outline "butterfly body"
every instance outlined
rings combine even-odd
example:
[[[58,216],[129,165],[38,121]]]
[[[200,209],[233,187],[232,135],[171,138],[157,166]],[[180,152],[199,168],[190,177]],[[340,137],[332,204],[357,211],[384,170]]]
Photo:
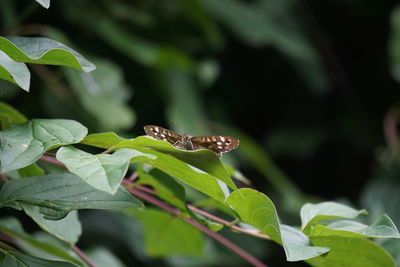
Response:
[[[153,125],[148,125],[144,127],[146,134],[156,139],[166,141],[170,143],[176,147],[180,149],[189,150],[208,149],[213,151],[219,157],[221,157],[223,152],[227,152],[234,149],[238,147],[239,143],[238,139],[226,136],[203,136],[193,137],[186,133],[182,135],[176,133],[165,128]]]

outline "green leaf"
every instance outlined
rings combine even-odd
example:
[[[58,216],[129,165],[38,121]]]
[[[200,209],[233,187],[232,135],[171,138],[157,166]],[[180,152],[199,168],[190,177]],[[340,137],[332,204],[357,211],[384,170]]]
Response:
[[[87,133],[87,128],[77,122],[72,120],[52,119],[34,119],[23,124],[13,126],[5,130],[0,132],[0,137],[2,141],[0,145],[0,172],[6,172],[25,167],[37,161],[44,152],[58,146],[80,142]]]
[[[71,146],[65,146],[58,149],[56,156],[58,160],[65,164],[69,171],[82,178],[88,184],[99,190],[114,194],[116,193],[119,186],[127,171],[132,154],[129,149],[120,149],[112,154],[103,154],[93,155],[78,149]]]
[[[246,188],[231,193],[226,202],[235,210],[243,222],[250,224],[258,229],[263,233],[269,235],[271,239],[280,244],[283,245],[286,255],[288,261],[297,261],[306,259],[320,255],[328,251],[328,248],[320,247],[313,247],[310,243],[308,238],[303,233],[296,229],[285,225],[280,225],[275,206],[269,198],[260,192]]]
[[[39,37],[29,37],[9,36],[7,37],[0,37],[0,50],[1,50],[14,60],[29,63],[59,65],[72,67],[85,72],[89,72],[95,69],[95,66],[74,50],[58,42],[47,38]]]
[[[319,225],[315,225],[311,232],[311,236],[335,236],[354,237],[387,238],[400,238],[400,235],[395,225],[391,219],[385,214],[378,221],[373,224],[369,226],[358,222],[347,220],[342,220],[331,223],[326,226],[318,224]]]
[[[11,82],[16,84],[20,87],[26,91],[29,91],[30,83],[30,73],[27,67],[24,63],[17,62],[10,58],[7,54],[3,52],[1,48],[1,43],[0,46],[0,78]]]
[[[192,151],[182,150],[178,149],[169,143],[164,141],[158,140],[145,136],[140,136],[134,139],[123,139],[117,136],[113,133],[106,133],[102,134],[96,134],[88,135],[81,143],[107,148],[113,147],[113,149],[124,148],[136,148],[141,147],[146,148],[146,151],[151,150],[163,153],[173,157],[205,172],[213,176],[227,184],[227,185],[233,189],[237,189],[227,171],[221,162],[213,152],[207,149]]]
[[[136,155],[130,162],[142,162],[147,163],[180,180],[183,182],[221,202],[224,202],[225,195],[219,184],[218,179],[234,186],[233,182],[230,178],[221,162],[217,158],[214,153],[208,150],[186,151],[177,149],[169,143],[142,136],[135,139],[122,139],[111,133],[90,135],[82,141],[82,143],[99,147],[116,149],[125,148],[130,148],[135,151]]]
[[[0,248],[0,253],[4,254],[4,257],[0,263],[1,266],[14,267],[19,267],[23,266],[30,267],[73,267],[77,265],[75,265],[70,263],[57,261],[52,261],[39,258],[20,253],[13,252],[11,251],[7,251]]]
[[[76,258],[69,254],[69,252],[64,250],[61,248],[54,245],[50,243],[41,241],[34,237],[26,233],[17,219],[13,218],[2,218],[0,221],[0,231],[6,234],[17,241],[17,243],[23,242],[24,246],[29,246],[42,253],[55,259],[59,260],[68,261],[76,264],[81,266],[81,262]],[[7,265],[1,265],[4,266],[9,266]]]
[[[97,247],[95,248],[91,248],[90,250],[86,251],[85,252],[85,253],[92,261],[96,266],[97,267],[111,267],[109,266],[116,267],[125,267],[126,265],[112,253],[107,249],[102,247]]]
[[[8,124],[14,123],[15,124],[19,124],[23,123],[27,121],[27,118],[21,113],[8,104],[0,101],[0,112],[1,116],[9,118],[8,119]],[[10,126],[4,127],[4,125],[3,124],[3,129],[7,128]]]
[[[302,227],[303,232],[308,232],[310,227],[314,224],[321,220],[335,219],[340,218],[354,218],[361,214],[367,214],[366,210],[356,210],[345,205],[339,203],[333,202],[324,202],[317,204],[312,204],[308,203],[304,205],[301,209],[300,213],[302,224],[301,229]]]
[[[280,226],[283,245],[286,255],[288,261],[297,261],[304,260],[318,256],[325,253],[329,251],[328,247],[313,246],[307,236],[296,228],[281,224]]]
[[[0,207],[5,206],[14,206],[20,202],[33,204],[41,207],[40,211],[44,216],[45,219],[49,219],[56,220],[65,217],[70,211],[80,209],[115,209],[133,206],[142,207],[142,203],[120,187],[115,195],[113,195],[95,189],[86,183],[80,178],[74,175],[62,173],[64,174],[56,174],[34,177],[23,179],[17,179],[9,181],[1,188],[0,195]]]
[[[381,247],[369,240],[358,238],[348,238],[333,236],[328,236],[324,237],[311,237],[310,239],[315,246],[322,246],[329,247],[330,251],[327,255],[316,257],[306,261],[313,266],[317,266],[326,267],[324,266],[335,267],[349,266],[356,267],[381,267],[383,266],[388,267],[395,266],[393,258]]]
[[[32,164],[20,169],[18,169],[18,173],[20,178],[23,178],[36,176],[40,176],[45,174],[45,171],[41,168],[35,163]]]
[[[181,150],[174,147],[174,146],[167,142],[153,139],[146,136],[140,136],[132,140],[126,140],[117,145],[116,144],[116,148],[123,147],[132,145],[136,145],[151,149],[157,151],[173,156],[179,160],[184,162],[209,174],[212,175],[226,184],[232,189],[237,190],[236,186],[229,175],[227,171],[221,162],[213,152],[207,149],[192,151]]]
[[[272,240],[276,241],[277,243],[282,244],[282,241],[280,232],[279,221],[276,209],[272,201],[265,195],[255,190],[247,188],[243,188],[236,191],[232,192],[226,201],[237,213],[242,221],[246,223],[250,224],[259,229],[261,232],[270,236]]]
[[[183,210],[186,210],[185,193],[183,186],[176,182],[173,178],[157,169],[151,169],[149,173],[144,172],[142,168],[138,168],[137,171],[139,174],[139,180],[136,184],[149,185],[153,187],[156,192],[158,197]]]
[[[34,0],[37,2],[45,8],[48,9],[50,5],[50,0]]]
[[[162,211],[150,208],[143,210],[131,209],[128,211],[140,220],[145,230],[145,245],[147,253],[151,256],[156,257],[160,257],[174,255],[201,256],[204,248],[204,239],[202,234],[198,229],[176,217]]]
[[[26,203],[20,203],[21,206],[27,215],[31,217],[42,229],[73,246],[78,240],[82,232],[82,228],[81,224],[79,220],[77,211],[72,211],[65,217],[57,221],[44,219],[40,211],[40,207]]]

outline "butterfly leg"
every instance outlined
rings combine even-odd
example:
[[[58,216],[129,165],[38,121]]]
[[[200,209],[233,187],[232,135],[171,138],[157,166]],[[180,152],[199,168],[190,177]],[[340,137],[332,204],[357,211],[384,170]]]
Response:
[[[177,141],[172,145],[179,149],[184,149],[185,148],[182,142],[178,140],[179,141]]]

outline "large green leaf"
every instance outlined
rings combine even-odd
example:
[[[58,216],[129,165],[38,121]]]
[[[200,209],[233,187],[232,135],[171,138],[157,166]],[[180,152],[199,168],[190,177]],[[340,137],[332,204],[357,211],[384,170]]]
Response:
[[[29,91],[30,81],[30,73],[27,67],[24,63],[17,62],[10,58],[7,54],[2,51],[0,46],[0,78],[11,82],[16,84],[24,90]]]
[[[6,172],[25,167],[37,161],[44,152],[57,146],[80,142],[87,133],[87,128],[77,122],[72,120],[52,119],[34,119],[23,124],[13,126],[5,130],[0,132],[0,137],[2,141],[0,145],[0,172]]]
[[[140,136],[134,139],[123,139],[110,132],[109,133],[88,135],[81,143],[106,148],[112,147],[113,149],[124,148],[146,148],[146,151],[160,152],[166,155],[169,155],[194,167],[213,176],[227,184],[231,189],[236,189],[236,187],[224,166],[214,153],[209,150],[203,149],[204,150],[190,151],[180,150],[176,148],[168,142],[153,139],[146,136]]]
[[[56,174],[34,177],[23,179],[17,179],[9,181],[1,188],[0,195],[0,207],[5,206],[15,207],[19,202],[33,204],[41,207],[40,211],[44,216],[45,219],[51,219],[56,220],[65,217],[70,211],[78,209],[115,209],[128,207],[132,206],[141,207],[143,204],[132,196],[121,187],[120,187],[115,195],[94,189],[77,176],[63,173],[64,174]]]
[[[59,161],[63,162],[69,171],[77,175],[90,185],[99,190],[114,194],[116,193],[118,188],[128,169],[129,163],[132,156],[131,150],[127,149],[122,149],[118,150],[112,154],[103,154],[93,155],[78,149],[71,146],[64,146],[59,149],[56,156]]]
[[[203,251],[204,243],[204,239],[202,233],[197,229],[179,218],[165,212],[150,208],[143,210],[131,209],[128,211],[140,220],[145,230],[145,245],[147,253],[151,256],[158,257],[173,255],[180,255],[201,256]]]
[[[350,238],[331,236],[326,236],[324,237],[311,237],[312,245],[319,246],[329,247],[330,251],[327,255],[316,257],[306,261],[313,266],[327,267],[325,266],[334,267],[341,267],[345,266],[360,267],[396,267],[393,258],[381,247],[369,240],[358,238]]]
[[[77,211],[72,211],[65,217],[57,221],[53,220],[46,220],[40,212],[40,207],[26,203],[19,203],[27,215],[31,217],[42,229],[73,246],[78,240],[82,232],[82,228],[81,224],[79,220]]]
[[[320,247],[313,247],[308,238],[303,233],[296,229],[285,225],[280,225],[277,213],[274,205],[270,199],[260,192],[247,188],[245,188],[238,191],[232,192],[227,201],[227,202],[237,213],[243,222],[250,224],[258,229],[263,233],[269,235],[271,239],[282,245],[283,245],[286,255],[288,261],[296,261],[308,259],[322,254],[328,251],[328,248]]]
[[[116,149],[125,148],[131,148],[132,151],[136,151],[132,155],[131,163],[136,162],[142,162],[147,163],[161,170],[169,175],[178,179],[192,187],[200,191],[221,202],[224,202],[225,194],[222,190],[220,185],[218,179],[231,185],[234,186],[233,182],[230,178],[224,167],[214,153],[208,150],[188,151],[178,150],[169,143],[142,136],[135,139],[122,139],[111,133],[91,135],[84,139],[82,143],[99,147]]]
[[[302,224],[301,229],[302,227],[303,232],[308,232],[310,227],[317,222],[321,220],[333,219],[342,218],[354,218],[361,214],[365,214],[368,213],[364,210],[356,210],[345,205],[339,203],[331,202],[323,202],[316,204],[311,204],[309,203],[304,205],[301,209],[300,213]]]
[[[272,201],[265,195],[255,190],[247,188],[243,188],[236,191],[231,193],[231,194],[226,201],[237,213],[242,221],[246,223],[250,224],[257,228],[263,233],[269,235],[272,239],[282,245],[282,241],[280,232],[279,221],[276,209]]]
[[[323,254],[329,251],[329,247],[313,246],[310,241],[308,237],[303,233],[297,229],[293,227],[281,224],[280,227],[282,240],[286,255],[288,261],[297,261],[304,260],[318,256]]]
[[[319,224],[315,225],[312,230],[311,235],[314,236],[337,236],[354,237],[387,238],[400,238],[400,235],[395,225],[391,219],[385,214],[376,222],[370,225],[369,226],[358,222],[347,220],[341,220],[331,223],[326,226]]]
[[[69,254],[69,252],[48,242],[41,241],[34,237],[26,233],[17,219],[13,218],[4,218],[0,220],[0,231],[15,239],[17,243],[24,246],[28,246],[38,251],[47,257],[51,257],[54,259],[72,262],[80,266],[82,265],[80,260],[73,256]],[[0,265],[3,266],[9,266],[7,265]]]
[[[39,37],[30,37],[10,36],[8,37],[0,37],[0,50],[1,50],[14,60],[29,63],[59,65],[68,66],[87,72],[94,70],[95,66],[81,55],[72,49],[56,41],[47,38]]]
[[[4,254],[4,257],[0,263],[1,266],[8,267],[20,267],[24,266],[29,267],[73,267],[77,265],[75,265],[70,263],[57,261],[52,261],[43,259],[20,253],[13,252],[11,251],[7,251],[0,248],[0,253]]]

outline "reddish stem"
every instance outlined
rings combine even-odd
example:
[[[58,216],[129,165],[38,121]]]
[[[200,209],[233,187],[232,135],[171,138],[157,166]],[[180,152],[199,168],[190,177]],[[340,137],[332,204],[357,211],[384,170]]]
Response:
[[[208,228],[200,224],[192,218],[180,218],[182,219],[195,227],[206,234],[213,238],[217,241],[224,245],[228,248],[247,261],[255,266],[260,267],[267,267],[267,265],[263,263],[250,254],[245,251],[238,246],[219,234],[212,231]],[[156,198],[149,195],[134,188],[128,188],[127,190],[134,195],[162,209],[176,216],[180,216],[180,212],[177,208],[172,207]]]
[[[65,165],[61,162],[56,159],[56,158],[49,156],[44,155],[40,157],[41,160],[52,164],[61,166],[65,167]]]
[[[5,183],[7,183],[9,180],[9,178],[5,175],[1,173],[0,174],[0,179]]]
[[[74,245],[73,247],[72,245],[72,248],[77,255],[91,267],[96,267],[95,263],[92,262],[88,256],[81,251],[78,247]]]
[[[260,238],[266,239],[270,240],[271,238],[267,235],[260,233],[256,231],[242,228],[236,225],[232,225],[231,222],[225,220],[207,212],[200,209],[194,206],[189,204],[188,208],[195,212],[200,214],[213,220],[222,224],[227,227],[231,228],[232,230]],[[135,188],[140,190],[151,194],[156,195],[156,191],[142,185],[135,185]],[[129,182],[124,182],[124,184],[129,184]]]

